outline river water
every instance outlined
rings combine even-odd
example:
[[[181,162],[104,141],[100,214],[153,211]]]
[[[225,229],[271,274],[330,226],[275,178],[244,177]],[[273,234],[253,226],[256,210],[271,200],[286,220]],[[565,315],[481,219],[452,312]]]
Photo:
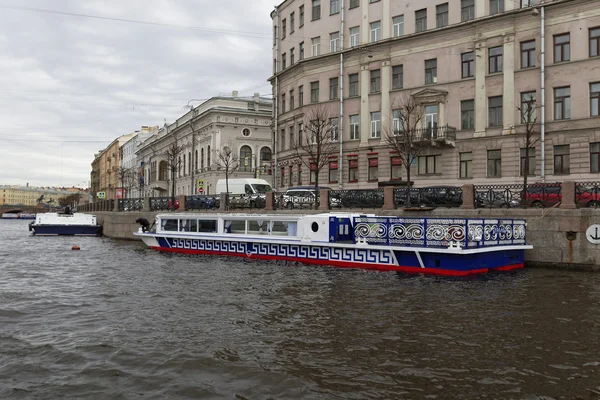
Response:
[[[236,259],[166,255],[149,250],[140,243],[106,238],[31,237],[25,221],[0,221],[0,399],[456,399],[595,399],[591,390],[600,391],[600,274],[533,269],[460,279],[387,273]],[[70,250],[75,243],[81,251]]]

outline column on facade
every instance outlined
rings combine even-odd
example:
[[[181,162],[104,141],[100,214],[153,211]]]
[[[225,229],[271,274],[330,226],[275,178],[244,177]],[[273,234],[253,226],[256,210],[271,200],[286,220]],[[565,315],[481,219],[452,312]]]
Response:
[[[360,8],[362,15],[361,21],[360,36],[360,44],[368,44],[370,39],[370,33],[369,8],[369,0],[361,0]]]
[[[485,16],[485,6],[486,0],[475,0],[475,16],[476,18],[480,18]]]
[[[475,58],[475,131],[474,136],[476,137],[485,136],[486,122],[487,121],[486,114],[487,105],[486,92],[486,45],[484,40],[480,42],[476,43]]]
[[[370,75],[369,67],[368,63],[365,65],[361,65],[360,77],[361,91],[360,120],[360,139],[361,145],[366,145],[368,141],[370,134],[370,121],[369,98],[369,91]]]
[[[387,39],[393,36],[391,29],[390,3],[390,0],[383,0],[382,3],[383,10],[382,11],[382,39]]]
[[[392,70],[391,65],[391,61],[383,61],[381,68],[381,115],[382,137],[385,136],[383,132],[386,129],[391,128],[392,118],[392,114],[390,102],[391,78]]]
[[[515,49],[514,36],[510,35],[504,38],[503,53],[503,134],[511,134],[513,127],[514,129],[516,108],[515,105],[515,81],[514,77],[515,63]]]
[[[446,123],[445,118],[445,98],[439,101],[438,106],[438,125],[439,127],[443,127]]]

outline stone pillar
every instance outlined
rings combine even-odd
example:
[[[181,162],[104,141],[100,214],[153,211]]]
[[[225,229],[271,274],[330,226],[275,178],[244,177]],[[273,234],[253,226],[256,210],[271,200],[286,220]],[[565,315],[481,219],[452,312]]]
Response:
[[[508,35],[504,37],[503,54],[503,130],[502,135],[510,135],[514,128],[516,111],[515,102],[515,81],[514,77],[515,65],[515,59],[514,55],[515,51],[514,35]],[[511,3],[510,0],[507,4]]]
[[[475,128],[474,137],[480,137],[485,136],[486,132],[487,113],[487,104],[485,80],[486,72],[486,43],[484,41],[476,43],[475,60]]]
[[[369,13],[369,0],[361,0],[360,9],[362,16],[361,20],[360,39],[360,44],[365,44],[369,43],[370,37]],[[310,10],[310,8],[307,9]]]
[[[446,123],[445,114],[445,98],[438,103],[438,125],[439,127],[443,127]]]
[[[393,36],[393,33],[391,27],[392,16],[390,14],[390,0],[382,0],[383,6],[382,19],[381,24],[382,22],[382,40],[388,39]]]
[[[462,186],[462,204],[461,208],[464,209],[475,209],[475,196],[474,185],[472,184],[466,184]]]
[[[381,115],[382,137],[385,136],[383,132],[386,127],[391,124],[392,118],[392,114],[390,102],[391,78],[392,72],[391,61],[383,61],[381,68]]]
[[[179,203],[179,208],[176,210],[182,212],[186,211],[185,199],[185,195],[177,195],[175,198],[177,199]]]
[[[220,205],[219,210],[222,211],[226,211],[227,209],[226,205],[227,201],[227,193],[223,192],[221,193],[220,194]]]
[[[561,203],[559,207],[562,209],[576,209],[577,207],[575,202],[576,190],[575,181],[563,181],[561,191]]]
[[[369,67],[368,63],[365,65],[361,65],[360,79],[361,91],[360,118],[360,142],[363,146],[368,144],[368,139],[370,136],[370,119],[369,100],[370,84]]]
[[[325,189],[321,189],[319,193],[320,193],[320,201],[318,210],[321,211],[328,211],[329,209],[329,190]]]
[[[274,198],[274,193],[272,192],[267,192],[266,195],[265,209],[263,210],[267,211],[271,211],[273,210]]]
[[[147,196],[143,198],[143,206],[142,211],[145,212],[150,212],[151,210],[150,199],[151,198]]]
[[[395,209],[394,198],[394,187],[390,186],[386,186],[385,188],[384,186],[384,204],[382,208],[384,210],[393,210]]]
[[[475,17],[477,18],[481,18],[485,16],[486,6],[486,0],[475,0]]]
[[[111,211],[115,212],[119,212],[119,199],[116,199],[115,197],[113,205],[113,210]]]

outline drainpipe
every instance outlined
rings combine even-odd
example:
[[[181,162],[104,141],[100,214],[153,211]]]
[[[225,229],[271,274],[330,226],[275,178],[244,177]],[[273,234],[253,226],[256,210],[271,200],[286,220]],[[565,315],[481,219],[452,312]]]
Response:
[[[540,131],[541,151],[541,182],[545,183],[545,13],[544,0],[541,0],[540,8],[541,22],[541,122],[540,126],[541,132]]]
[[[277,5],[275,8],[276,21],[275,34],[275,53],[276,51],[275,60],[275,86],[274,107],[274,152],[273,150],[274,157],[273,178],[273,187],[277,188],[278,181],[277,180],[277,175],[278,167],[277,163],[278,159],[278,112],[279,90],[278,76],[277,76],[279,68],[279,29],[280,23],[279,18],[280,18]]]
[[[344,10],[344,0],[341,0],[341,17],[340,40],[340,72],[339,83],[340,93],[339,97],[340,101],[340,115],[338,125],[339,152],[338,169],[338,175],[339,189],[343,190],[343,130],[344,110],[343,103],[344,89],[343,91],[344,83],[344,57],[343,53],[344,47],[344,19],[345,15]]]

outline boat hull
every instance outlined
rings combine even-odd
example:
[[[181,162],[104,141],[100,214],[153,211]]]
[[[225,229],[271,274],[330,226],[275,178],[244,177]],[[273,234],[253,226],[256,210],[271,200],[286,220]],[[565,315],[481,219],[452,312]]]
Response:
[[[356,268],[452,276],[462,276],[485,273],[496,270],[516,270],[524,267],[524,251],[532,246],[520,246],[489,248],[484,250],[448,251],[437,249],[388,247],[325,243],[264,243],[248,240],[232,240],[171,237],[152,233],[138,234],[150,248],[158,251],[188,254],[226,256],[242,257],[247,259],[278,260],[347,268]]]
[[[43,236],[97,236],[101,234],[101,225],[39,225],[31,224],[30,229],[34,235]]]

